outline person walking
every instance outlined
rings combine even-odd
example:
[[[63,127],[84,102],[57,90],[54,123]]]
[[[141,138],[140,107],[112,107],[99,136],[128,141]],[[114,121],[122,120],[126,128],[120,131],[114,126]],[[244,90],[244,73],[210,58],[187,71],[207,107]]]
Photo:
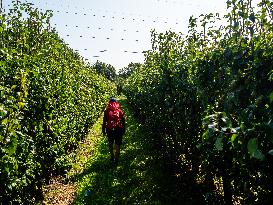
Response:
[[[123,111],[122,111],[119,103],[118,103],[116,98],[111,98],[109,102],[108,103],[107,107],[104,112],[103,122],[102,127],[102,133],[104,136],[107,135],[111,162],[118,164],[120,155],[120,147],[122,144],[122,136],[124,135],[125,131],[125,119]],[[115,146],[115,154],[114,151],[114,144]]]

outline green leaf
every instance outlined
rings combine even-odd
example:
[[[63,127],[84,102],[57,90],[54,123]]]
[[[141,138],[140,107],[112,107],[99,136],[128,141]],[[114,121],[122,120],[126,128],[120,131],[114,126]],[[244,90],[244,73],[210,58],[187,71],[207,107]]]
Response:
[[[253,157],[262,161],[262,159],[263,161],[265,157],[263,153],[262,153],[258,148],[255,152]]]
[[[272,104],[273,100],[273,92],[271,92],[271,94],[269,96],[270,101]]]
[[[12,85],[11,90],[14,90],[17,86],[18,85]]]
[[[234,147],[234,142],[238,135],[239,134],[232,134],[231,138],[231,142]]]
[[[25,103],[23,102],[18,102],[18,106],[20,110],[21,109],[24,107]]]
[[[8,124],[8,118],[6,118],[2,120],[1,124],[4,125]]]
[[[264,156],[265,157],[262,153],[258,148],[258,145],[257,138],[254,138],[250,139],[247,146],[249,154],[252,155],[250,156],[260,160],[264,160]]]
[[[251,139],[250,139],[247,146],[248,150],[248,151],[252,156],[253,154],[258,148],[257,142],[257,138],[253,138]]]
[[[215,146],[218,151],[222,151],[223,149],[223,141],[222,143],[223,137],[218,137],[220,138],[217,138],[215,142]]]

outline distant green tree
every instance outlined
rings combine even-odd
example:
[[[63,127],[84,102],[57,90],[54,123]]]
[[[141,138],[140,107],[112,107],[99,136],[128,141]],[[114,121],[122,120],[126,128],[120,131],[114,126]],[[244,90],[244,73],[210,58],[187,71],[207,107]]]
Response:
[[[119,77],[126,79],[127,78],[138,68],[143,64],[139,63],[134,63],[130,62],[132,63],[128,64],[128,66],[121,69],[118,73]]]
[[[126,79],[130,76],[143,65],[140,63],[132,63],[132,62],[128,64],[129,65],[125,67],[120,70],[119,69],[117,80],[116,79],[117,89],[118,95],[120,95],[123,91],[123,86]]]
[[[115,80],[117,76],[116,74],[116,70],[112,65],[108,64],[98,61],[93,65],[93,67],[96,71],[98,73],[104,76],[108,79],[112,81],[114,81]]]

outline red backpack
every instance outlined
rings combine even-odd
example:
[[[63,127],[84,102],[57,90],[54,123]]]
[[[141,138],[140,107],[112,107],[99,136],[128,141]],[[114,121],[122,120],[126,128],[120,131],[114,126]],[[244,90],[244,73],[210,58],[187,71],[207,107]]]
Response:
[[[106,110],[107,119],[106,124],[106,126],[108,129],[123,128],[123,127],[121,120],[122,116],[123,118],[123,113],[121,109],[120,110],[120,105],[116,102],[109,102],[108,106]]]

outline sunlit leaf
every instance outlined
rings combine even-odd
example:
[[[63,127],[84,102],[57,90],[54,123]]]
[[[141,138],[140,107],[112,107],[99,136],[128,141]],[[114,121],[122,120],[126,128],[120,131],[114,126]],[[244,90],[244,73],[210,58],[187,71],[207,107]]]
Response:
[[[238,135],[236,134],[232,134],[231,139],[232,145],[234,145],[234,141],[235,141]]]

